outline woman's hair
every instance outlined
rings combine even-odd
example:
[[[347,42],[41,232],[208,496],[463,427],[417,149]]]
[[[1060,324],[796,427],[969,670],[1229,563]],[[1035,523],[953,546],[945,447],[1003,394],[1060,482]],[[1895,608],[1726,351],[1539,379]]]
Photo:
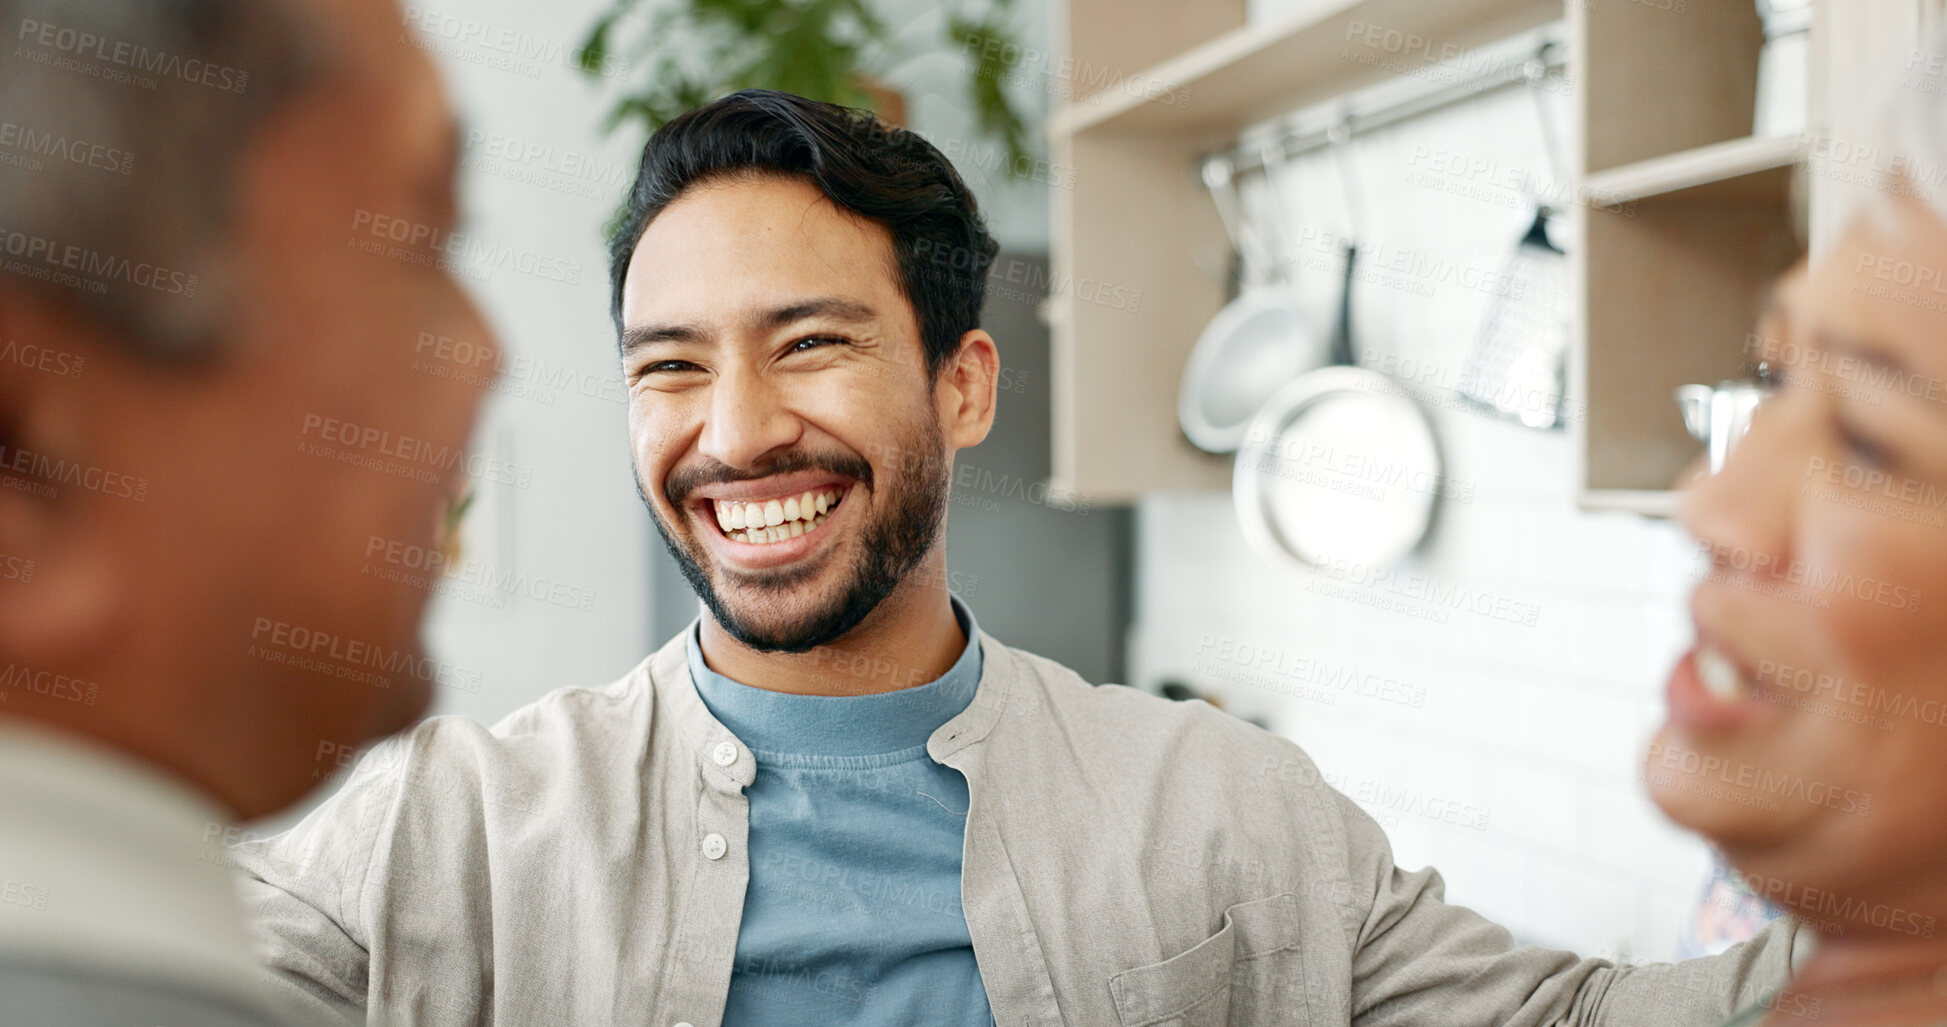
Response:
[[[1826,139],[1827,160],[1836,165],[1861,168],[1873,177],[1859,183],[1865,187],[1865,195],[1848,198],[1853,209],[1846,214],[1870,217],[1880,229],[1901,233],[1913,225],[1910,211],[1899,202],[1906,197],[1925,203],[1943,223],[1947,223],[1947,34],[1937,34],[1904,54],[1875,90],[1875,102],[1865,138],[1857,140]]]

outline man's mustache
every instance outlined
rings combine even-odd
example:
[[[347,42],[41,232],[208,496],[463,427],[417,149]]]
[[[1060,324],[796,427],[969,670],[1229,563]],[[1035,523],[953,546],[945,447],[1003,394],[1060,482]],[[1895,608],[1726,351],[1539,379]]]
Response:
[[[821,453],[793,450],[778,455],[759,467],[741,470],[710,458],[698,466],[672,472],[665,482],[665,496],[673,508],[681,509],[696,490],[709,485],[734,483],[808,470],[816,470],[856,480],[870,489],[873,484],[872,466],[857,454]]]

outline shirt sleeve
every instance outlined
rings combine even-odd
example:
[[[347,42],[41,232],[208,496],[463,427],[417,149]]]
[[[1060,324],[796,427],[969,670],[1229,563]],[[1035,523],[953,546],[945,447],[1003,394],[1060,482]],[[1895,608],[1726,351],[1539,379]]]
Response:
[[[278,1011],[242,999],[232,990],[227,993],[176,982],[134,979],[109,973],[48,966],[10,966],[0,962],[0,1021],[10,1024],[61,1025],[65,1027],[148,1027],[159,1024],[193,1024],[197,1027],[327,1027],[332,1021],[278,1015]]]
[[[410,735],[378,743],[358,764],[339,790],[290,830],[270,838],[245,841],[229,849],[245,914],[274,989],[288,1002],[312,1013],[363,1024],[367,1002],[370,933],[363,917],[363,899],[379,840],[396,814],[401,791],[399,770],[414,741]]]
[[[1510,933],[1467,908],[1445,903],[1442,878],[1430,868],[1407,873],[1394,865],[1384,831],[1349,799],[1334,793],[1348,837],[1349,873],[1354,892],[1372,897],[1362,922],[1353,924],[1352,1022],[1360,1027],[1438,1023],[1491,1023],[1519,1027],[1619,1027],[1654,1024],[1660,1027],[1715,1027],[1782,986],[1790,972],[1794,946],[1803,946],[1790,919],[1777,920],[1753,939],[1716,956],[1675,963],[1623,966],[1539,946],[1518,946]]]

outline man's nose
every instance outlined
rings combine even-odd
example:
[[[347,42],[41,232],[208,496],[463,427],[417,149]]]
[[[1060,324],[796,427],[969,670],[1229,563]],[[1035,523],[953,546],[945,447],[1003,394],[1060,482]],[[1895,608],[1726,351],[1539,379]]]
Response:
[[[802,437],[803,423],[790,410],[779,390],[761,375],[733,369],[722,374],[714,385],[699,444],[702,453],[730,467],[743,468],[752,466],[768,453],[792,446]]]

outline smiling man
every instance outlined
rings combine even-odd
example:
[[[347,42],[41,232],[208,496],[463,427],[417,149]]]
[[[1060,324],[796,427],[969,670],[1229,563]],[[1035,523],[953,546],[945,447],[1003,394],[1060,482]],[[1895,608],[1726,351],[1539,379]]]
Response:
[[[995,251],[965,184],[931,144],[860,113],[777,93],[742,92],[682,115],[649,140],[611,263],[637,482],[654,521],[703,602],[702,617],[617,683],[557,691],[492,728],[444,717],[373,753],[338,796],[290,833],[237,851],[274,967],[299,994],[391,1024],[542,1024],[1712,1024],[1785,978],[1794,936],[1782,923],[1752,944],[1698,964],[1625,968],[1514,943],[1507,932],[1443,900],[1437,874],[1396,868],[1380,827],[1330,786],[1296,745],[1197,703],[1174,704],[1124,687],[1093,687],[1063,667],[994,640],[948,590],[941,541],[954,454],[983,440],[995,415],[997,343],[978,327],[985,273]]]
[[[986,333],[956,329],[977,319],[979,292],[896,245],[882,226],[833,204],[808,180],[736,169],[711,172],[679,166],[647,168],[622,238],[641,240],[617,252],[617,308],[639,485],[668,546],[711,614],[702,621],[702,645],[712,664],[742,683],[784,692],[826,691],[827,684],[803,681],[804,654],[817,649],[881,659],[912,670],[945,671],[966,643],[940,588],[945,561],[940,546],[952,451],[980,443],[993,420],[998,357]],[[903,201],[914,207],[907,250],[941,237],[985,263],[993,253],[968,204],[924,209],[928,195],[897,196],[913,185],[888,183],[882,204]],[[903,264],[917,264],[912,287],[937,311],[925,326],[905,291]],[[834,692],[883,691],[922,679],[829,685]],[[724,129],[702,117],[688,130]],[[718,118],[750,115],[733,107]]]

